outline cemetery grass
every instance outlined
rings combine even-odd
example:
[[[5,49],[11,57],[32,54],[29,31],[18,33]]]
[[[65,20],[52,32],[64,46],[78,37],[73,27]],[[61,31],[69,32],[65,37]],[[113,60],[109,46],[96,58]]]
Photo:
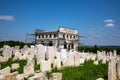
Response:
[[[37,65],[37,63],[36,56],[34,59],[35,63],[34,67],[34,71],[40,71],[40,64]]]
[[[15,61],[11,59],[10,59],[6,62],[2,62],[0,63],[1,65],[0,69],[2,69],[8,66],[12,67],[11,66],[11,64],[15,63],[19,63],[20,67],[19,68],[15,70],[11,70],[11,72],[19,71],[17,72],[19,73],[23,73],[23,67],[26,65],[27,61],[25,60],[15,60]]]
[[[66,67],[60,70],[54,69],[50,72],[47,73],[48,77],[50,77],[50,74],[54,72],[61,72],[62,74],[62,80],[96,80],[98,78],[102,78],[107,77],[108,73],[108,62],[107,64],[103,64],[100,62],[99,61],[100,64],[99,65],[95,65],[94,66],[93,61],[86,61],[85,63],[77,67]]]

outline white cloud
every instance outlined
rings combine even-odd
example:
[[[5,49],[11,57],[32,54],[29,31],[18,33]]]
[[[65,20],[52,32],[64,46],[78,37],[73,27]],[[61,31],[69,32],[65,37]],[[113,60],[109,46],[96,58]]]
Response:
[[[104,26],[108,27],[114,27],[116,26],[112,23],[109,23]]]
[[[2,20],[13,21],[14,20],[14,16],[0,16],[0,20]]]
[[[112,22],[116,22],[115,21],[111,19],[106,19],[108,20],[104,20],[104,22],[110,22],[108,23]]]

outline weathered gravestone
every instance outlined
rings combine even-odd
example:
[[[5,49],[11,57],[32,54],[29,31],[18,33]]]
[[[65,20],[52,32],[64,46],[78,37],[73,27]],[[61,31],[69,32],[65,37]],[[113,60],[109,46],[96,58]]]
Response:
[[[27,79],[30,80],[48,80],[48,78],[47,78],[45,73],[36,73],[35,75]]]
[[[107,62],[106,58],[103,58],[102,60],[102,64],[106,64],[106,60]]]
[[[10,74],[10,67],[9,66],[1,70],[0,71],[0,75],[5,75],[3,76],[8,75]]]
[[[10,46],[4,45],[3,51],[2,55],[3,53],[4,58],[6,58],[7,62],[10,57],[11,59],[12,54],[12,48]]]
[[[120,61],[118,61],[117,64],[117,79],[120,80]]]
[[[20,51],[16,51],[14,55],[13,61],[14,60],[18,60],[22,55]]]
[[[13,49],[13,55],[16,51],[20,51],[20,46],[15,46]]]
[[[20,68],[19,63],[15,63],[11,65],[11,69],[14,70],[19,68],[19,66]]]
[[[60,53],[56,53],[56,54],[53,64],[53,68],[61,69],[59,68],[61,68],[61,64]]]
[[[99,63],[99,61],[97,60],[93,62],[93,64],[98,65]]]
[[[16,80],[24,80],[24,74],[19,74],[16,76]]]
[[[33,60],[34,56],[35,54],[36,56],[36,51],[35,46],[31,45],[30,50],[29,48],[29,52],[27,56],[27,59],[32,60]]]
[[[80,55],[81,54],[78,53],[74,54],[74,64],[75,66],[79,66],[80,64]]]
[[[43,62],[45,59],[45,49],[43,45],[41,44],[37,45],[36,44],[37,52],[36,56],[37,60],[37,64],[40,64],[42,60]]]
[[[111,59],[109,62],[108,69],[108,80],[117,80],[116,75],[116,60],[115,59]]]
[[[116,57],[117,57],[117,51],[115,49],[113,52],[113,56]]]
[[[24,76],[26,76],[26,77],[30,75],[34,74],[34,60],[33,60],[29,62],[28,62],[26,66],[24,66]]]
[[[5,76],[5,79],[3,80],[16,80],[16,76],[18,75],[18,72],[14,72],[9,75]]]
[[[74,66],[74,55],[69,55],[68,58],[67,62],[68,60],[68,66]]]
[[[44,72],[52,70],[51,69],[51,61],[49,60],[45,61],[41,61],[40,66],[41,73],[42,72]]]
[[[56,52],[53,46],[48,46],[48,47],[47,51],[48,49],[47,53],[48,52],[46,55],[48,59],[49,61],[50,59],[51,63],[53,63],[55,56]]]
[[[62,73],[52,73],[50,79],[51,80],[62,80]]]

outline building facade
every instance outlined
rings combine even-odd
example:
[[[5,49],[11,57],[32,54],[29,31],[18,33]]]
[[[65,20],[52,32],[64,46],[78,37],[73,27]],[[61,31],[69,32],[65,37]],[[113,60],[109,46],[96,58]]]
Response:
[[[35,32],[35,43],[38,44],[42,44],[48,46],[54,46],[58,48],[59,49],[64,49],[62,48],[67,49],[69,50],[72,49],[76,50],[78,46],[79,40],[78,31],[73,29],[66,28],[62,27],[61,27],[56,31],[43,31],[39,30]]]

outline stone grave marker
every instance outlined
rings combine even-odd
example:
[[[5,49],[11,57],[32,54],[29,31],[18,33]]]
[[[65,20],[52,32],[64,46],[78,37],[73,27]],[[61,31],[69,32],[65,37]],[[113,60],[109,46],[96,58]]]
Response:
[[[45,59],[45,49],[43,45],[41,44],[40,44],[36,46],[37,50],[36,59],[37,57],[37,64],[40,64],[42,60],[43,62]]]
[[[26,63],[28,64],[25,66],[24,67],[24,76],[28,76],[34,74],[34,60],[31,61]]]
[[[74,54],[74,64],[75,66],[79,66],[80,64],[80,57],[79,53],[75,53],[77,54]]]
[[[0,75],[5,75],[3,76],[8,75],[10,74],[10,67],[9,66],[1,70],[0,71]]]
[[[51,80],[62,80],[62,73],[52,73],[50,79]]]
[[[41,61],[40,66],[41,73],[42,72],[44,72],[52,70],[51,69],[51,61],[49,60],[45,61]]]

